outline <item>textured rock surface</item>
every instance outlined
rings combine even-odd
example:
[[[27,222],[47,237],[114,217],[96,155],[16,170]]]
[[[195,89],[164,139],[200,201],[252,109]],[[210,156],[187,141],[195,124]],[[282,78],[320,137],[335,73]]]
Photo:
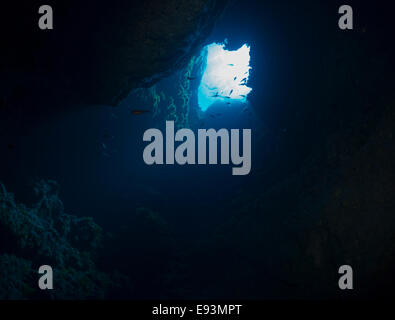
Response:
[[[4,11],[0,27],[2,31],[8,31],[1,35],[6,48],[0,53],[2,78],[7,79],[7,84],[3,86],[3,95],[9,95],[16,87],[23,88],[29,81],[29,95],[37,95],[44,92],[59,99],[69,99],[91,103],[108,104],[116,104],[134,88],[151,85],[166,75],[185,66],[213,27],[216,19],[225,7],[227,0],[170,0],[128,1],[124,0],[108,1],[56,1],[47,3],[52,5],[54,10],[54,30],[41,31],[37,26],[38,16],[38,5],[31,1],[23,1]],[[5,11],[18,12],[21,23],[16,24],[11,20],[13,16],[6,15]],[[9,32],[9,25],[14,25],[13,31]]]
[[[29,207],[16,203],[12,194],[6,191],[5,187],[0,183],[0,299],[25,299],[42,297],[62,299],[69,299],[103,298],[113,285],[110,276],[98,271],[95,266],[94,259],[101,240],[102,234],[101,228],[93,222],[92,218],[81,218],[70,215],[64,213],[62,203],[58,197],[56,189],[56,183],[49,181],[39,181],[35,188],[39,200],[36,205]],[[37,269],[43,262],[53,267],[57,291],[40,291],[37,286],[38,276]]]

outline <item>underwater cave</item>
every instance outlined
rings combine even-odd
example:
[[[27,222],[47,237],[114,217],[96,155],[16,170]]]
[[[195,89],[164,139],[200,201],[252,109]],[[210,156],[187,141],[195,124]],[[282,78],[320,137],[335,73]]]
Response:
[[[54,10],[54,30],[39,30],[37,27],[37,0],[6,1],[3,18],[0,19],[2,50],[0,51],[0,299],[366,299],[371,297],[394,297],[395,127],[393,72],[392,9],[363,0],[352,6],[357,17],[354,30],[340,30],[337,23],[337,8],[332,1],[123,0],[50,0]],[[149,166],[144,162],[144,131],[154,128],[166,133],[166,122],[174,122],[174,133],[184,128],[198,133],[200,129],[231,133],[237,130],[252,129],[246,144],[240,138],[239,151],[252,148],[247,175],[230,175],[232,163],[217,165],[195,161]],[[340,292],[337,287],[339,266],[346,263],[353,266],[357,279],[354,292]],[[37,266],[48,264],[55,269],[54,290],[41,291],[37,287]],[[170,160],[184,141],[174,138],[174,146],[163,143],[163,158],[167,150],[174,149]],[[217,149],[218,164],[222,163],[221,144],[207,143],[209,151]],[[199,156],[198,138],[194,149]]]

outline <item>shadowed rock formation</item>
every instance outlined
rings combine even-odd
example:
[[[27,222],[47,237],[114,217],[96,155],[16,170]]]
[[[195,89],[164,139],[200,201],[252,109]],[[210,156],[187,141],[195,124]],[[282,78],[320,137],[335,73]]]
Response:
[[[225,7],[227,0],[171,0],[129,1],[124,0],[110,1],[60,1],[55,0],[45,3],[52,6],[54,13],[54,30],[40,30],[38,26],[38,9],[41,4],[34,1],[19,1],[2,10],[0,27],[3,44],[0,56],[1,63],[0,70],[2,81],[2,95],[12,99],[12,93],[18,90],[30,97],[45,95],[57,100],[71,100],[81,102],[115,105],[133,89],[137,87],[149,86],[165,76],[185,66],[211,30],[217,18]]]
[[[23,299],[42,298],[72,299],[104,298],[113,284],[110,276],[97,270],[94,263],[94,259],[102,237],[102,229],[90,218],[77,217],[64,213],[63,205],[57,194],[57,186],[55,182],[49,181],[39,181],[34,188],[39,199],[31,208],[16,202],[12,193],[7,192],[4,186],[0,183],[0,299]],[[38,287],[38,268],[44,263],[51,266],[54,272],[54,282],[56,282],[56,290],[41,291]]]

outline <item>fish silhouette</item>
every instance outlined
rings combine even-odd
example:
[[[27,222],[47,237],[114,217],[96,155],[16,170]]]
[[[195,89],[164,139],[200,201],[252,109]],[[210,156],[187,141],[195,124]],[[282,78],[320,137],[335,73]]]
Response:
[[[141,115],[143,114],[151,112],[149,110],[135,109],[133,110],[132,110],[129,112],[133,115]]]

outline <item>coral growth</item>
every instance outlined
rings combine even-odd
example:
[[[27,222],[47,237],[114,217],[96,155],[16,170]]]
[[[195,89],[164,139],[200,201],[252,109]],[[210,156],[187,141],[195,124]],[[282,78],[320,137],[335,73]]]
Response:
[[[174,121],[177,129],[190,127],[190,115],[193,87],[192,81],[198,78],[193,74],[201,72],[197,67],[197,66],[201,65],[202,59],[201,55],[198,55],[191,58],[187,66],[178,73],[177,77],[168,81],[160,83],[149,88],[141,88],[134,90],[130,96],[130,101],[138,101],[144,105],[148,106],[152,106],[152,117],[155,118],[159,117],[162,120],[170,120]]]
[[[110,276],[97,270],[94,261],[95,254],[100,245],[102,236],[102,229],[90,218],[83,218],[65,214],[62,202],[58,196],[56,182],[43,180],[35,183],[34,190],[39,199],[36,204],[30,207],[16,202],[13,195],[0,182],[0,298],[7,299],[52,298],[58,299],[77,298],[81,299],[92,298],[104,298],[113,284]],[[54,284],[56,290],[40,291],[37,285],[38,277],[37,271],[39,266],[44,264],[51,265],[54,271]]]
[[[177,106],[176,107],[175,101],[173,97],[170,97],[170,103],[167,108],[168,115],[167,116],[167,120],[173,120],[177,125],[178,123]]]
[[[185,70],[185,72],[181,73],[180,80],[178,95],[181,98],[182,102],[180,113],[180,119],[178,123],[176,122],[177,128],[182,128],[189,127],[189,112],[190,108],[191,90],[191,84],[190,84],[192,77],[192,73],[194,69],[197,58],[193,56]]]

